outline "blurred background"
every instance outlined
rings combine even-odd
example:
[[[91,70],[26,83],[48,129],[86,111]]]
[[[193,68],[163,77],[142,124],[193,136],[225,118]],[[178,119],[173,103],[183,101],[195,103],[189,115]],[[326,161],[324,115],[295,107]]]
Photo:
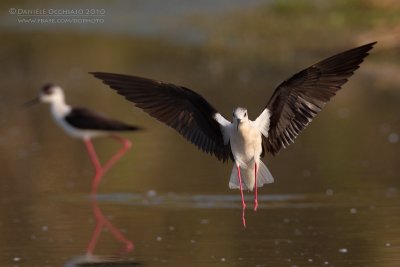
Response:
[[[0,72],[1,78],[0,111],[0,161],[2,171],[0,193],[0,266],[85,266],[85,262],[124,266],[398,266],[400,261],[399,155],[400,139],[400,4],[395,0],[310,1],[278,0],[163,1],[147,0],[121,1],[1,1],[0,6]],[[184,85],[200,93],[229,119],[233,108],[240,105],[248,108],[250,118],[255,118],[263,109],[277,85],[295,73],[331,55],[373,41],[379,42],[358,71],[294,143],[276,157],[266,156],[264,161],[275,178],[275,183],[259,189],[261,204],[256,214],[252,210],[252,194],[248,192],[248,228],[242,229],[239,191],[229,191],[228,182],[232,166],[200,152],[176,133],[134,107],[87,72],[102,71],[137,75]],[[125,254],[117,253],[121,245],[108,228],[103,231],[95,252],[98,258],[84,256],[96,222],[88,193],[93,171],[83,143],[66,135],[53,121],[46,105],[22,109],[23,103],[37,96],[41,85],[51,81],[64,88],[68,104],[88,107],[129,123],[145,127],[146,131],[123,135],[133,141],[133,148],[106,176],[100,186],[96,203],[115,227],[134,243],[134,249]],[[103,161],[119,148],[118,143],[106,138],[94,140],[94,144]]]

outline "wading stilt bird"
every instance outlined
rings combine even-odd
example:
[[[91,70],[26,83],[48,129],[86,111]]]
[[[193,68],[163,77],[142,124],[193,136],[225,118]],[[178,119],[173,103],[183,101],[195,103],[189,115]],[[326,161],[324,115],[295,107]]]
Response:
[[[246,108],[239,107],[233,110],[232,121],[228,121],[209,103],[202,96],[187,88],[169,83],[133,76],[100,72],[91,73],[97,78],[153,117],[173,128],[204,152],[212,154],[222,161],[233,160],[235,164],[231,173],[229,185],[231,189],[240,188],[242,204],[242,221],[245,228],[245,220],[244,213],[246,205],[243,196],[243,190],[254,190],[254,210],[257,210],[258,203],[257,196],[257,188],[274,180],[267,168],[260,159],[266,152],[276,155],[282,149],[293,143],[298,134],[305,128],[324,106],[348,80],[363,61],[376,42],[374,42],[338,54],[321,61],[299,72],[279,85],[274,92],[261,114],[254,120],[250,120]]]
[[[66,105],[64,93],[61,87],[53,84],[45,84],[38,97],[26,103],[29,106],[41,102],[50,104],[50,110],[53,117],[57,124],[65,130],[71,137],[79,138],[83,140],[95,170],[95,175],[92,182],[92,194],[96,193],[98,185],[103,175],[130,149],[131,145],[130,141],[115,134],[116,132],[140,130],[139,127],[129,125],[119,121],[105,117],[101,114],[92,111],[85,108],[73,107]],[[102,166],[98,158],[91,139],[100,136],[109,136],[121,143],[123,147],[116,153]]]

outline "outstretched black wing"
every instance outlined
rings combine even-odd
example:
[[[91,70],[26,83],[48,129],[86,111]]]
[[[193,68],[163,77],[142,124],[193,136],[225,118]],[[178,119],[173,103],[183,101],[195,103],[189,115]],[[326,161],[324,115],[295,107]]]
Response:
[[[92,111],[85,108],[73,108],[69,114],[64,118],[68,123],[76,128],[87,130],[91,130],[114,131],[130,131],[139,130],[140,128],[135,126],[129,125],[119,121],[106,117],[103,115]]]
[[[267,138],[263,138],[264,143],[269,153],[276,155],[283,148],[291,144],[300,132],[305,128],[324,106],[348,80],[363,61],[376,42],[374,42],[341,53],[328,58],[296,74],[278,86],[268,103],[266,107],[271,112],[269,130]]]
[[[231,152],[229,144],[225,145],[223,141],[223,137],[218,122],[213,118],[217,111],[203,97],[187,88],[171,84],[135,76],[98,72],[90,73],[100,79],[106,84],[130,101],[137,107],[142,109],[153,117],[171,127],[204,152],[215,155],[220,161],[227,161],[230,157]]]

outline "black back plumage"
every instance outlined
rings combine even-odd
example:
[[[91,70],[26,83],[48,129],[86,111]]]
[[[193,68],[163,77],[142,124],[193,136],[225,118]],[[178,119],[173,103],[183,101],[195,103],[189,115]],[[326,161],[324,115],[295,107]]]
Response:
[[[269,134],[267,138],[263,137],[263,141],[269,153],[276,155],[283,148],[291,144],[300,132],[305,128],[324,106],[348,80],[363,61],[376,42],[374,42],[341,53],[328,58],[301,71],[279,85],[273,94],[266,107],[271,112]]]
[[[103,115],[87,109],[77,107],[79,108],[73,108],[69,114],[65,118],[66,122],[78,129],[88,130],[111,131],[133,131],[141,129],[141,128],[123,123],[114,119],[108,118]]]
[[[231,152],[230,145],[224,145],[223,138],[218,122],[214,118],[215,113],[217,113],[216,109],[209,104],[202,96],[184,87],[135,76],[98,72],[90,73],[100,79],[106,84],[130,101],[153,117],[174,129],[204,152],[215,155],[220,161],[227,161],[231,156]]]

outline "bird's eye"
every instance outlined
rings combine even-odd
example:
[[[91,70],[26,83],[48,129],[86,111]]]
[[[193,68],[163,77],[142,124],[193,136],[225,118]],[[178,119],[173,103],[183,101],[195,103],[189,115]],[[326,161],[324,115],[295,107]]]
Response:
[[[245,111],[244,116],[247,117],[247,112],[246,113]]]
[[[52,84],[47,84],[43,86],[42,91],[43,93],[47,95],[51,95],[54,91],[54,85]]]

